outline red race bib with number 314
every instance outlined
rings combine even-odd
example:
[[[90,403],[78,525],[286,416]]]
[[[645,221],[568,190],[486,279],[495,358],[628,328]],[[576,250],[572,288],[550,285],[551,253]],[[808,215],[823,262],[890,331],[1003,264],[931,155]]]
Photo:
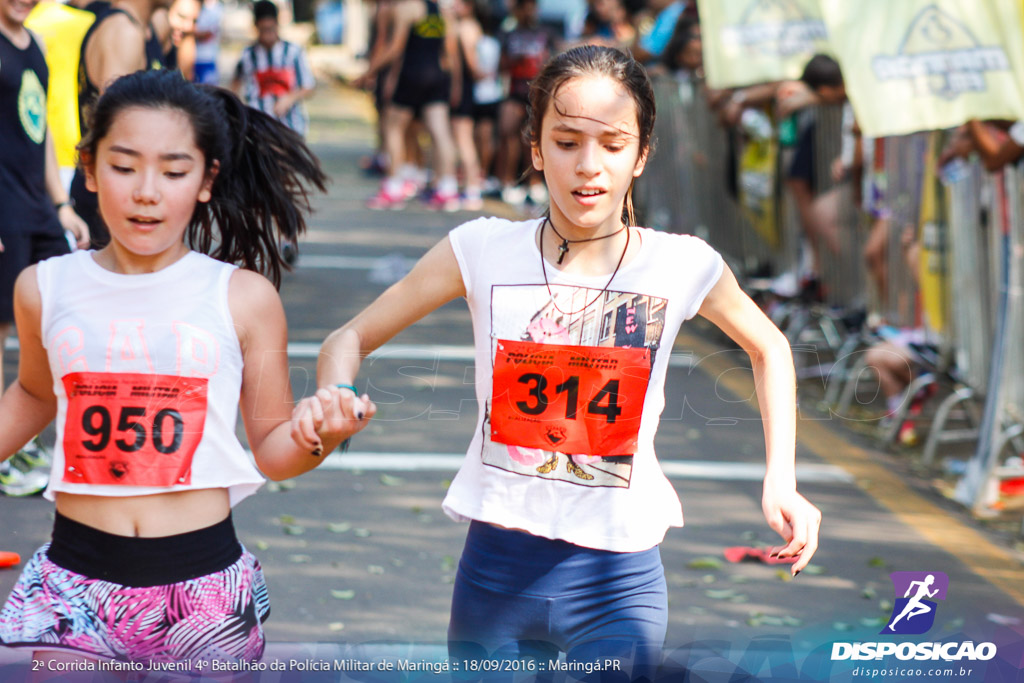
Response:
[[[63,442],[65,462],[63,482],[83,484],[166,487],[191,483],[191,467],[194,454],[202,437],[207,409],[208,379],[170,375],[131,373],[76,372],[64,376],[62,380],[68,400]]]
[[[510,445],[576,454],[603,455],[631,455],[636,451],[642,412],[650,374],[650,350],[646,348],[627,348],[539,344],[532,342],[498,340],[494,366],[491,412],[491,437],[493,441]]]

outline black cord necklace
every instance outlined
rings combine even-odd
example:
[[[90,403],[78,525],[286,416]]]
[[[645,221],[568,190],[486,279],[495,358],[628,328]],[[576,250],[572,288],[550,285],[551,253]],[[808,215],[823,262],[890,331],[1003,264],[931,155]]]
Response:
[[[557,230],[553,223],[546,217],[545,222],[550,224],[557,237],[563,241],[558,245],[559,255],[557,262],[558,266],[562,264],[565,256],[568,253],[570,244],[584,243],[601,240],[616,236],[626,229],[625,225],[617,231],[606,235],[584,239],[570,240],[561,235]]]
[[[570,317],[583,312],[593,304],[607,291],[623,262],[629,246],[631,232],[625,227],[610,235],[591,239],[601,239],[619,234],[624,230],[628,230],[625,245],[617,264],[608,281],[595,298],[590,301],[577,311],[568,312],[563,310],[559,307],[551,290],[546,271],[546,263],[543,253],[543,239],[545,226],[550,222],[546,217],[541,225],[540,236],[540,251],[542,270],[545,285],[554,308],[562,314]],[[577,240],[580,241],[592,241],[590,240]],[[559,233],[555,230],[556,235]]]

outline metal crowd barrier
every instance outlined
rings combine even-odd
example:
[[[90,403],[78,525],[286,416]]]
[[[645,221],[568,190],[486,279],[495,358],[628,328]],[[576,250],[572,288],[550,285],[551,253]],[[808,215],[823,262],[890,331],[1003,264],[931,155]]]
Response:
[[[1024,466],[1018,455],[1024,453],[1024,414],[1022,400],[1024,380],[1020,373],[1024,364],[1019,335],[1024,329],[1021,295],[1024,278],[1021,273],[1024,261],[1024,222],[1021,209],[1021,183],[1024,177],[1019,166],[1004,168],[998,177],[993,178],[988,243],[991,268],[989,282],[994,292],[992,342],[988,379],[988,392],[975,453],[955,491],[954,497],[978,513],[984,513],[1000,503],[1001,482],[1014,478],[1024,484]],[[1010,457],[1016,458],[1016,464],[1010,465]]]
[[[635,201],[646,225],[676,233],[693,234],[715,245],[738,274],[757,268],[761,260],[771,257],[771,253],[745,217],[737,200],[737,188],[730,188],[729,178],[736,160],[733,133],[725,131],[718,123],[702,92],[689,83],[666,77],[653,80],[659,110],[655,128],[656,149],[635,189]]]
[[[985,274],[988,269],[988,252],[985,245],[990,213],[983,200],[982,187],[986,181],[984,172],[978,163],[954,162],[949,169],[945,185],[945,202],[948,218],[950,283],[956,297],[949,307],[949,342],[955,358],[955,378],[960,382],[939,405],[924,447],[923,462],[928,465],[934,462],[941,446],[976,442],[979,435],[980,413],[978,406],[983,405],[987,391],[990,352],[992,343],[991,296]],[[953,426],[951,418],[960,415],[959,425]]]
[[[902,233],[911,225],[928,249],[929,265],[946,278],[941,293],[927,292],[942,328],[930,337],[939,348],[905,392],[902,408],[878,432],[883,441],[892,441],[904,419],[912,419],[928,430],[921,459],[936,467],[956,443],[975,446],[955,496],[978,512],[997,501],[1000,481],[1024,478],[1024,440],[1024,319],[1024,166],[1005,169],[1001,176],[986,174],[976,162],[958,162],[946,168],[940,180],[927,171],[945,134],[924,133],[885,139],[883,185],[890,216],[887,242],[888,286],[885,298],[879,298],[867,279],[863,256],[870,221],[856,201],[858,190],[849,179],[833,179],[832,166],[843,144],[842,107],[818,107],[804,114],[815,121],[815,210],[828,227],[819,250],[822,302],[793,299],[776,305],[773,316],[793,345],[800,378],[825,377],[825,400],[845,416],[869,374],[862,352],[881,339],[870,330],[845,325],[851,312],[866,308],[894,327],[913,328],[928,322],[918,284],[906,261]],[[767,118],[745,118],[740,130],[724,131],[699,88],[667,78],[654,81],[659,113],[655,133],[659,145],[635,191],[641,223],[673,232],[695,234],[719,249],[743,283],[797,272],[803,235],[800,218],[784,183],[793,150],[780,149],[776,135],[761,136]],[[930,384],[942,387],[927,413],[909,416],[909,405]],[[930,215],[922,215],[922,198],[929,194]],[[766,164],[765,149],[774,157]]]

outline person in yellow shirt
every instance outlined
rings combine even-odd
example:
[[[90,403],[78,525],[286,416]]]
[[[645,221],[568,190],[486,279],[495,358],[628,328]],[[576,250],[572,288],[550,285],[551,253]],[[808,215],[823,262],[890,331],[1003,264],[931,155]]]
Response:
[[[69,187],[76,161],[76,147],[81,135],[78,117],[77,76],[81,43],[86,33],[96,18],[93,13],[50,0],[44,0],[33,9],[25,23],[26,27],[42,38],[46,49],[46,60],[50,75],[47,97],[47,118],[54,144],[63,185]]]

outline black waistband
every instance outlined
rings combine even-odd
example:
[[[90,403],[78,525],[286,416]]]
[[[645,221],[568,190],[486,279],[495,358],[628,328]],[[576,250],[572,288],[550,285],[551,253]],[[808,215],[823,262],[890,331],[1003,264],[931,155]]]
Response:
[[[88,577],[132,587],[144,587],[172,584],[196,578],[220,571],[234,564],[242,555],[242,548],[236,537],[231,516],[210,527],[175,535],[155,538],[122,536],[110,534],[65,517],[58,512],[55,518],[51,544],[47,552],[49,559],[61,567]]]

